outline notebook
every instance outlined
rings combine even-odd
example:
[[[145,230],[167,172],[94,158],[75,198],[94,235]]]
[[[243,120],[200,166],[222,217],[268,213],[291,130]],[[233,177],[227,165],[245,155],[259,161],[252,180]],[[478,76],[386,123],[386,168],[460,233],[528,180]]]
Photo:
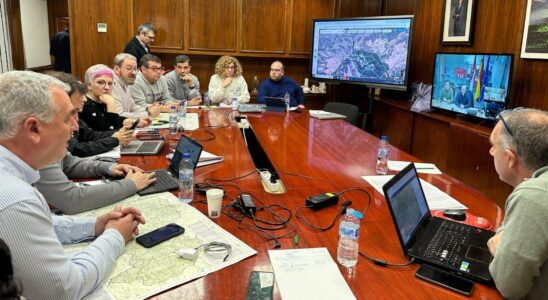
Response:
[[[203,146],[186,136],[182,135],[172,159],[168,168],[154,171],[155,172],[156,182],[142,190],[138,191],[138,194],[142,196],[166,191],[178,188],[179,186],[178,176],[179,170],[179,164],[183,156],[183,154],[187,152],[191,154],[191,160],[195,169],[203,148]]]
[[[155,155],[159,153],[164,145],[164,141],[131,141],[128,145],[120,150],[120,155]]]
[[[492,279],[488,267],[492,257],[487,247],[487,241],[493,236],[495,232],[484,230],[454,221],[432,217],[417,174],[414,164],[410,164],[383,186],[384,193],[404,254],[410,257],[415,257],[418,261],[451,271],[461,276],[483,283],[491,283]]]
[[[266,108],[266,111],[283,112],[287,111],[286,110],[286,105],[283,98],[279,97],[265,97]]]
[[[344,115],[339,114],[331,112],[329,112],[321,110],[309,110],[309,113],[311,117],[319,119],[345,119],[348,118]]]

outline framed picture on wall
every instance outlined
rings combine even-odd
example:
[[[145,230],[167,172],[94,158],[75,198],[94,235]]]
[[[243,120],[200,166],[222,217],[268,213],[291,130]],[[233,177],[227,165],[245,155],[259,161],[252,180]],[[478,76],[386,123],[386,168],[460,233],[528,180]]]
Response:
[[[524,31],[521,50],[521,58],[529,58],[548,59],[548,40],[548,18],[545,17],[548,15],[548,2],[535,0],[528,0],[527,3],[526,15],[524,27]]]
[[[455,45],[471,45],[472,42],[476,0],[442,0],[444,4],[442,23],[442,44]]]

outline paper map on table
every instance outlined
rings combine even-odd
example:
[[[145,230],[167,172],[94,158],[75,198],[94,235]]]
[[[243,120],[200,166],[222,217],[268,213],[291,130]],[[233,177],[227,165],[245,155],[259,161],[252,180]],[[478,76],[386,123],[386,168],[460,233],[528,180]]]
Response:
[[[205,215],[190,205],[180,203],[174,195],[168,192],[144,196],[134,195],[115,204],[95,210],[78,214],[78,216],[99,216],[113,209],[116,204],[125,207],[135,207],[141,211],[146,220],[146,224],[139,227],[141,235],[170,223],[176,223],[185,228],[185,233],[151,248],[144,248],[133,240],[126,245],[126,251],[117,260],[114,268],[108,277],[103,281],[103,289],[99,289],[86,299],[110,298],[119,299],[144,299],[165,290],[216,271],[256,254],[256,251],[213,222]],[[198,258],[194,261],[182,259],[175,251],[182,248],[194,248],[213,241],[226,243],[232,245],[232,251],[227,261],[223,262],[224,255],[214,255],[200,251]],[[80,244],[65,246],[65,250],[69,252],[80,249],[88,244]]]

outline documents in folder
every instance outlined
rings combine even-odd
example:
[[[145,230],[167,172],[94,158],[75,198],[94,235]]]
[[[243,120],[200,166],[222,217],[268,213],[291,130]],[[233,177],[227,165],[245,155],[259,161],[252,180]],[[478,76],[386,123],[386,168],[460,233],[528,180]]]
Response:
[[[431,210],[445,210],[452,209],[463,210],[468,208],[458,201],[436,187],[428,182],[427,182],[420,178],[420,182],[426,198],[428,205]],[[382,187],[385,184],[394,176],[392,175],[380,175],[376,176],[362,176],[362,178],[372,186],[382,195],[384,195]]]
[[[278,250],[268,250],[270,259],[275,275],[277,285],[282,299],[286,300],[317,299],[336,299],[341,300],[356,299],[333,259],[330,255],[326,248],[306,248],[304,249]]]
[[[204,150],[202,150],[201,154],[198,161],[197,167],[199,167],[208,165],[221,162],[224,160],[224,157],[215,155]],[[171,153],[166,155],[166,157],[170,160],[172,159],[173,155],[173,153]]]
[[[325,111],[321,110],[309,110],[309,113],[311,117],[319,119],[346,119],[346,116],[344,115],[339,114]]]

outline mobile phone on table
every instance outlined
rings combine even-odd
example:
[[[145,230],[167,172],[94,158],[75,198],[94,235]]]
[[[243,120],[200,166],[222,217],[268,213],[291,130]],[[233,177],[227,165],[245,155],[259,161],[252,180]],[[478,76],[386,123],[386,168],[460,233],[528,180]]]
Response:
[[[133,130],[136,128],[140,121],[139,119],[136,119],[132,124],[130,128],[128,129]]]
[[[471,296],[474,286],[474,282],[443,270],[427,265],[423,264],[416,272],[416,277],[434,284],[436,284],[456,292],[467,296]]]
[[[184,228],[176,224],[172,223],[159,228],[154,230],[150,232],[136,238],[136,242],[146,248],[150,248],[168,240],[184,233]]]
[[[249,278],[246,295],[246,300],[271,300],[273,296],[274,276],[274,272],[252,271]]]

